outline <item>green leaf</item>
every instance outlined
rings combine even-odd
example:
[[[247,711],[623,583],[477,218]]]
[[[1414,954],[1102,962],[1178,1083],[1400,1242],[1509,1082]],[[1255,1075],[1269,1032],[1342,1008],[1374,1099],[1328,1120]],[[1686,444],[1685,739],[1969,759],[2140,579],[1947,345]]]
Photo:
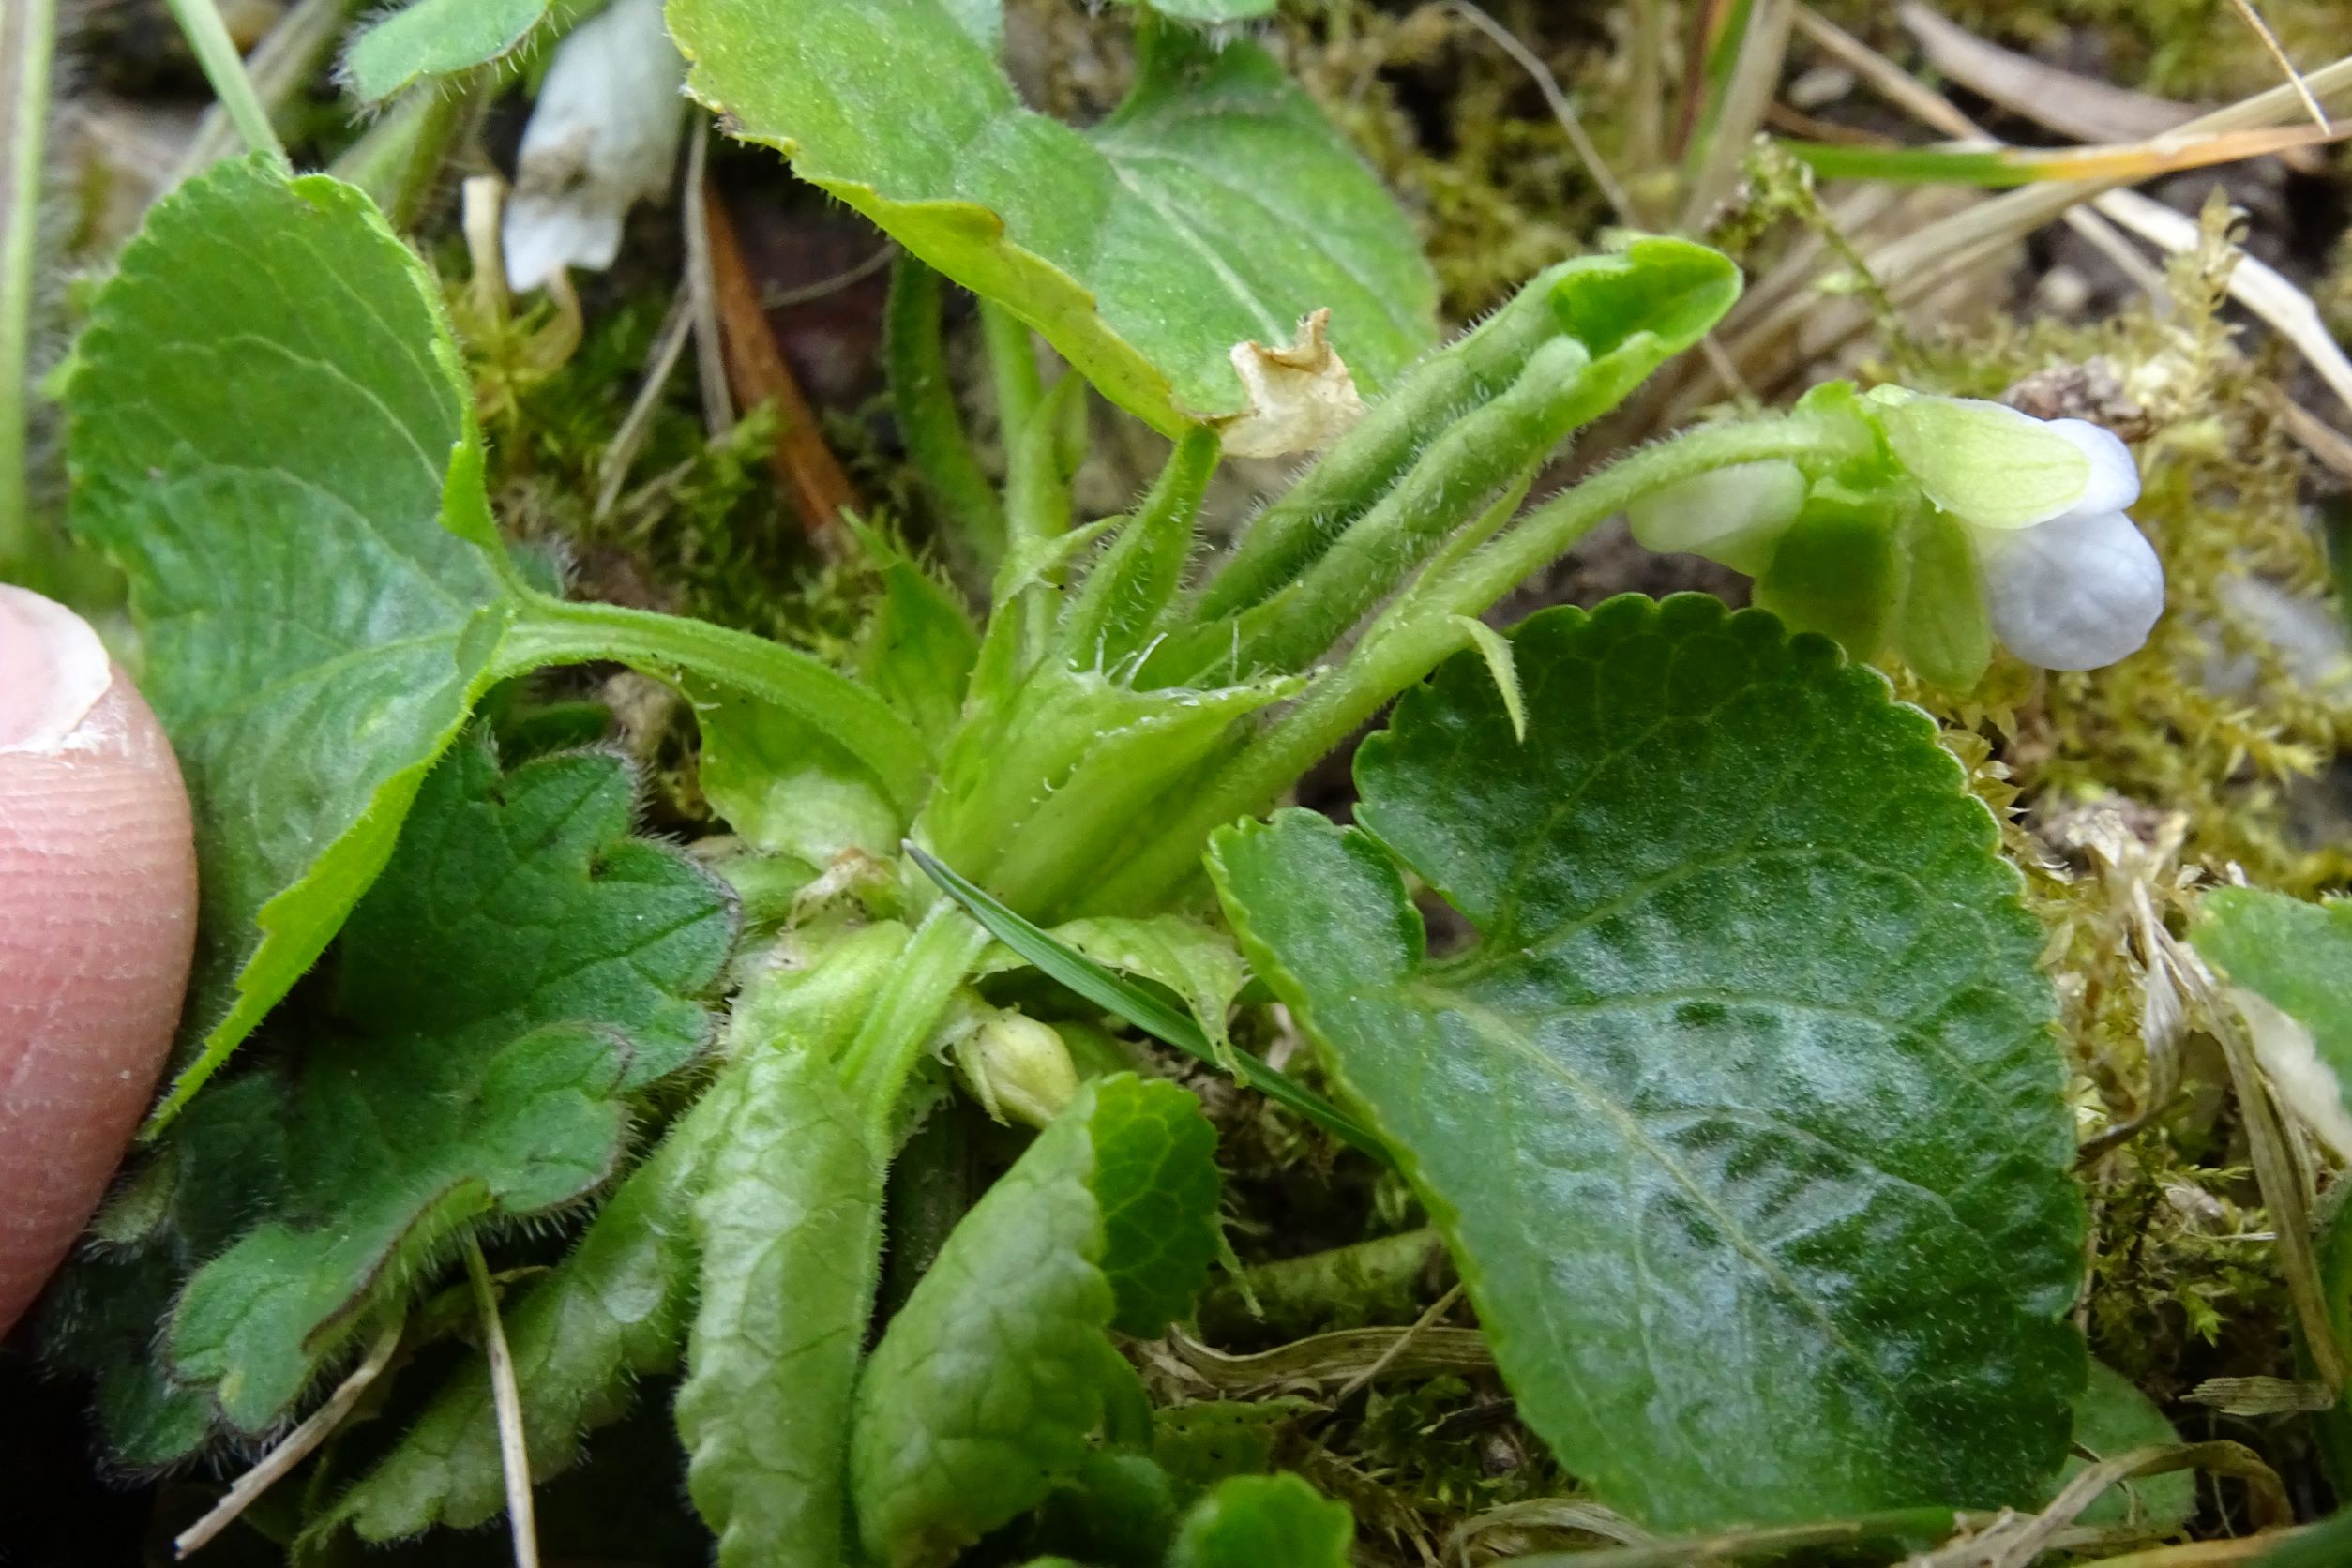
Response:
[[[1220,1054],[1196,1022],[1111,970],[1030,922],[919,847],[910,844],[907,852],[919,867],[1001,943],[1068,988],[1138,1028],[1203,1062],[1226,1069],[1332,1135],[1386,1160],[1386,1150],[1375,1136],[1260,1059],[1239,1051]]]
[[[1457,656],[1358,753],[1358,830],[1299,810],[1220,837],[1211,865],[1244,952],[1327,1054],[1337,1088],[1385,1134],[1448,1241],[1522,1414],[1599,1499],[1663,1531],[1835,1517],[1932,1499],[1970,1507],[2028,1502],[2058,1468],[2086,1357],[2071,1321],[2084,1226],[2037,925],[2023,909],[1994,825],[1924,718],[1817,639],[1788,639],[1771,617],[1693,596],[1541,613],[1513,637],[1531,726],[1522,747],[1483,665]],[[1481,938],[1461,955],[1433,962],[1399,861],[1466,914]]]
[[[904,830],[904,821],[886,792],[852,756],[797,716],[776,705],[696,682],[688,686],[701,732],[700,783],[705,796],[739,835],[762,850],[793,856],[816,875],[845,852],[855,852],[882,861],[892,855]]]
[[[861,211],[937,271],[1026,319],[1109,398],[1172,437],[1196,419],[1243,413],[1245,397],[1227,354],[1244,339],[1287,345],[1300,316],[1328,306],[1333,339],[1366,393],[1377,390],[1432,341],[1434,283],[1406,221],[1376,180],[1265,51],[1244,40],[1218,49],[1186,30],[1145,20],[1135,91],[1117,113],[1086,135],[1027,109],[988,52],[939,0],[845,6],[827,0],[671,0],[670,26],[690,66],[689,91],[750,138],[785,151],[800,173]]]
[[[1151,826],[1147,809],[1156,796],[1217,754],[1228,742],[1237,720],[1296,693],[1299,682],[1285,678],[1221,687],[1143,690],[1092,670],[1075,670],[1049,656],[1035,666],[1001,700],[977,706],[974,720],[960,729],[942,755],[937,787],[926,807],[916,835],[942,859],[997,892],[1007,903],[1033,913],[1050,912],[1096,878],[1112,844]]]
[[[595,7],[595,0],[412,0],[411,4],[369,24],[354,39],[343,59],[343,79],[363,101],[377,104],[426,78],[450,75],[511,58],[545,26],[550,32]]]
[[[852,1485],[861,1534],[870,1556],[907,1568],[950,1560],[960,1548],[1039,1504],[1057,1483],[1075,1476],[1106,1426],[1131,1436],[1142,1393],[1104,1331],[1153,1335],[1189,1306],[1217,1249],[1214,1136],[1191,1095],[1175,1086],[1120,1076],[1093,1081],[959,1224],[880,1343],[859,1385],[852,1436]]]
[[[539,758],[502,776],[487,744],[459,746],[433,775],[385,875],[352,914],[337,984],[337,1010],[380,1040],[424,1041],[452,1055],[489,1050],[545,1021],[586,1020],[620,1031],[631,1045],[623,1088],[638,1089],[684,1066],[708,1047],[716,1029],[707,1005],[734,942],[734,916],[725,885],[671,848],[630,836],[638,781],[626,761],[611,754],[576,753]]]
[[[1185,1003],[1211,1052],[1209,1060],[1231,1069],[1226,1014],[1248,979],[1247,968],[1229,936],[1183,915],[1168,914],[1144,918],[1083,918],[1066,922],[1046,934],[1097,965],[1156,982],[1176,993]],[[1008,947],[984,957],[976,974],[1003,972],[1031,962]]]
[[[535,1282],[504,1316],[520,1393],[525,1440],[535,1480],[545,1481],[579,1461],[583,1433],[617,1419],[629,1406],[633,1380],[672,1370],[683,1345],[695,1279],[688,1217],[701,1161],[733,1104],[733,1076],[723,1078],[682,1118],[651,1158],[617,1188],[565,1260]],[[435,1525],[469,1530],[505,1509],[502,1455],[487,1361],[477,1353],[438,1391],[391,1450],[306,1532],[317,1539],[346,1524],[371,1543],[418,1534]]]
[[[619,1094],[690,1060],[712,1032],[703,1003],[732,944],[732,909],[722,886],[673,851],[627,837],[632,777],[622,759],[593,754],[543,758],[502,778],[486,746],[465,746],[430,777],[391,867],[351,919],[334,998],[343,1026],[307,1045],[285,1087],[285,1177],[262,1223],[194,1274],[171,1321],[171,1356],[180,1380],[208,1386],[225,1419],[239,1431],[260,1431],[283,1416],[374,1302],[411,1287],[446,1242],[485,1218],[547,1213],[603,1183],[620,1155],[627,1120]]]
[[[2128,1379],[2097,1360],[2090,1362],[2088,1381],[2075,1404],[2073,1445],[2100,1459],[2113,1458],[2139,1448],[2174,1446],[2181,1439],[2156,1405]],[[2170,1535],[2185,1528],[2197,1511],[2195,1474],[2186,1470],[2116,1484],[2088,1506],[2076,1522],[2089,1528],[2135,1526],[2155,1536]],[[2091,1463],[2079,1453],[2069,1455],[2052,1491],[2061,1489]]]
[[[2194,945],[2239,991],[2239,999],[2266,1069],[2289,1107],[2341,1152],[2352,1146],[2352,1105],[2344,1089],[2352,1069],[2352,902],[2332,899],[2316,905],[2261,889],[2219,886],[2203,897],[2191,935]]]
[[[1224,1482],[1189,1510],[1168,1559],[1168,1568],[1255,1568],[1278,1563],[1288,1568],[1348,1568],[1355,1522],[1345,1505],[1323,1498],[1307,1483],[1291,1474],[1233,1477]]]
[[[859,535],[881,580],[881,591],[859,638],[857,655],[861,677],[936,746],[945,742],[961,715],[967,686],[979,653],[979,635],[964,604],[954,589],[887,537],[867,529]]]
[[[156,1349],[157,1333],[191,1272],[232,1244],[250,1224],[254,1195],[280,1184],[287,1153],[281,1083],[272,1075],[249,1075],[221,1084],[195,1103],[143,1163],[134,1168],[92,1225],[93,1245],[79,1250],[50,1290],[41,1320],[43,1352],[60,1365],[93,1376],[98,1424],[111,1456],[126,1467],[147,1470],[172,1465],[197,1454],[213,1434],[213,1410],[204,1391],[175,1383]]]
[[[183,1029],[198,1051],[158,1115],[174,1112],[315,960],[387,856],[417,785],[490,682],[501,635],[498,564],[443,526],[445,485],[480,505],[470,395],[430,276],[358,191],[320,175],[291,180],[261,158],[221,164],[155,205],[94,308],[68,391],[75,527],[122,564],[147,653],[142,687],[173,738],[195,808],[203,892],[199,952]]]
[[[851,1400],[878,1275],[885,1150],[871,1130],[872,1120],[845,1089],[837,1063],[907,947],[905,927],[884,922],[848,936],[802,969],[762,968],[737,1005],[730,1038],[742,1085],[701,1174],[692,1222],[701,1262],[686,1377],[675,1406],[679,1432],[690,1456],[688,1485],[695,1506],[716,1536],[722,1568],[837,1568],[846,1556],[846,1465]]]

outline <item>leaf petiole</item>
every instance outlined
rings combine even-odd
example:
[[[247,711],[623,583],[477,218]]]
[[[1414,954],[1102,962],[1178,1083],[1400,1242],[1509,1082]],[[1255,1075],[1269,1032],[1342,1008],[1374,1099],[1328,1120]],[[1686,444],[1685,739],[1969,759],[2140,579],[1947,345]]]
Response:
[[[840,1060],[840,1075],[852,1101],[865,1110],[869,1134],[884,1141],[901,1091],[944,1011],[955,988],[963,982],[988,942],[988,933],[951,902],[940,901],[917,927],[863,1018]]]
[[[1440,578],[1417,582],[1377,619],[1347,663],[1317,678],[1298,705],[1259,735],[1199,790],[1189,809],[1137,856],[1098,882],[1073,912],[1081,914],[1157,907],[1199,872],[1199,855],[1211,832],[1270,807],[1308,768],[1463,644],[1458,617],[1476,617],[1600,524],[1646,493],[1719,468],[1776,459],[1805,462],[1834,461],[1866,453],[1872,437],[1859,420],[1800,411],[1770,419],[1701,427],[1643,450],[1598,473],[1529,515],[1515,528],[1448,566]]]
[[[50,103],[50,77],[55,39],[55,0],[35,0],[29,5],[12,7],[0,21],[0,149],[8,166],[0,183],[8,197],[0,212],[0,566],[23,570],[30,564],[38,537],[31,517],[26,471],[29,369],[43,141]]]
[[[827,734],[868,769],[896,804],[910,813],[919,805],[931,770],[929,750],[921,734],[877,694],[813,657],[759,637],[707,623],[606,604],[563,601],[532,591],[518,598],[500,650],[502,673],[516,674],[545,667],[614,660],[654,672],[680,672],[700,676],[784,709]]]

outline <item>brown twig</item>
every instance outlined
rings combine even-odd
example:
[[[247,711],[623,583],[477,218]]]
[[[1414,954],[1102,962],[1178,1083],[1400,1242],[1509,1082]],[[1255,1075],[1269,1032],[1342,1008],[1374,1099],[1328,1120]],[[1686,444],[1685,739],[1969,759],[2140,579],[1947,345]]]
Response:
[[[706,184],[703,194],[704,223],[729,379],[738,405],[747,408],[773,401],[779,418],[771,465],[791,492],[812,540],[830,552],[842,542],[841,513],[856,508],[856,496],[847,475],[822,438],[815,414],[776,341],[724,201],[714,184]]]

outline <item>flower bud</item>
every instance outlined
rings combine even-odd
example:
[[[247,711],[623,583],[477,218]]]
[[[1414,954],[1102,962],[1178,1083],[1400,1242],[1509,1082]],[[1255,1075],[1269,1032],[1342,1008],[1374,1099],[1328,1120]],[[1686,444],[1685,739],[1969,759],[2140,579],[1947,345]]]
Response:
[[[1041,1128],[1049,1123],[1078,1092],[1079,1079],[1065,1043],[1053,1028],[1018,1012],[997,1011],[959,1045],[957,1063],[968,1088],[993,1118]]]

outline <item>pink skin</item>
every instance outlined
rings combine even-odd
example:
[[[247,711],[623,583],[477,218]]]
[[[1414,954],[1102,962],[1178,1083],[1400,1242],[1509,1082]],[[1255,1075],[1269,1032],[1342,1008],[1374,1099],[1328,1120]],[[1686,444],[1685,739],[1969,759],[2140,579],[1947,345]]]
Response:
[[[0,1334],[23,1315],[97,1208],[153,1093],[171,1044],[188,972],[195,927],[196,872],[188,801],[173,754],[152,712],[83,621],[31,592],[0,584]]]

